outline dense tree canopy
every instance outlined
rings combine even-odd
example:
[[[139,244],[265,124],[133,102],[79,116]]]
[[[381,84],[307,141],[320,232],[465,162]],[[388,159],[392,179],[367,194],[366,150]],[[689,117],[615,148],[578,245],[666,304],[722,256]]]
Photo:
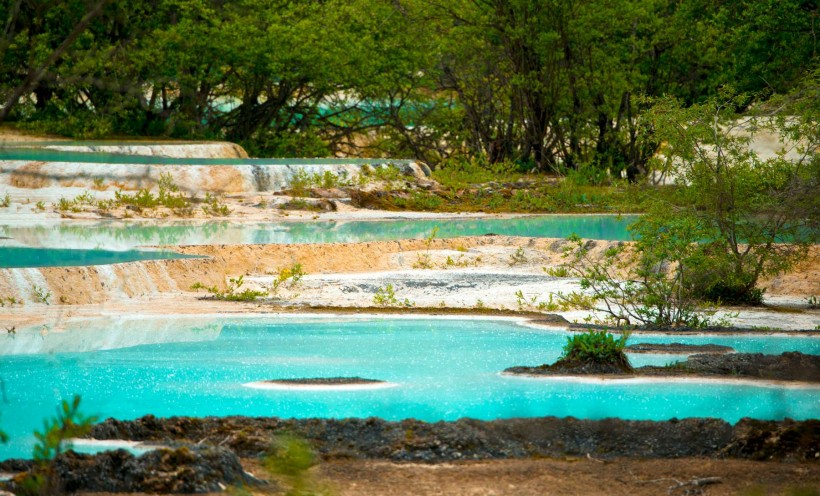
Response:
[[[235,0],[3,0],[0,4],[0,102],[4,102],[0,119],[76,137],[153,136],[230,139],[261,155],[322,155],[335,153],[416,157],[431,163],[456,154],[482,158],[489,162],[510,161],[544,170],[587,167],[642,173],[660,143],[644,116],[646,97],[673,96],[688,106],[709,100],[727,83],[751,96],[742,105],[792,90],[818,62],[817,49],[820,9],[810,0],[674,0],[627,0],[578,2],[566,0]]]

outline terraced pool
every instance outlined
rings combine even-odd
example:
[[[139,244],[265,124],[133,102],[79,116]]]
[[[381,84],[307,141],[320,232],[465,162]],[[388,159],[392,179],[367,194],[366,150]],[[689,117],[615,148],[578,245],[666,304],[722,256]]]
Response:
[[[540,215],[507,218],[398,219],[373,221],[294,221],[251,223],[211,222],[202,223],[178,222],[159,225],[130,222],[98,222],[46,223],[37,225],[13,223],[0,224],[0,244],[39,247],[52,247],[92,249],[100,248],[121,250],[150,245],[235,244],[269,244],[350,242],[425,238],[437,227],[436,237],[445,238],[490,234],[553,238],[563,238],[573,233],[585,238],[612,240],[630,240],[627,226],[635,220],[636,216],[594,215]]]
[[[198,257],[167,251],[137,250],[113,251],[113,250],[93,249],[37,248],[7,246],[0,246],[0,269],[15,268],[29,268],[63,266],[77,266],[100,265],[146,260],[172,259],[183,258],[196,258]]]
[[[498,375],[506,367],[555,361],[567,337],[563,331],[532,328],[495,320],[366,318],[341,320],[287,316],[231,319],[215,316],[168,318],[121,317],[117,320],[93,319],[47,328],[25,329],[0,339],[0,373],[6,392],[0,425],[12,437],[9,444],[0,446],[0,458],[28,456],[34,441],[31,433],[62,399],[81,394],[85,413],[127,419],[145,415],[234,415],[297,417],[379,417],[391,420],[414,418],[431,421],[468,417],[484,419],[554,415],[584,418],[667,419],[674,417],[718,417],[733,422],[743,417],[770,419],[819,417],[818,389],[712,382],[616,382],[525,379]],[[820,353],[820,338],[812,336],[641,336],[636,341],[726,344],[740,351]],[[244,384],[272,379],[355,376],[392,382],[398,387],[352,391],[253,390]],[[670,357],[642,355],[642,362],[666,363]]]

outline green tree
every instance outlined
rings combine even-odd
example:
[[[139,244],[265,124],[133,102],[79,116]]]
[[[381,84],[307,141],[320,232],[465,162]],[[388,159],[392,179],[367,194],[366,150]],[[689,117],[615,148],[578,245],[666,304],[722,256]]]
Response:
[[[767,115],[738,116],[737,111],[749,98],[744,95],[736,95],[728,89],[705,103],[684,107],[676,100],[667,98],[658,101],[650,114],[656,133],[666,143],[663,152],[680,186],[672,203],[667,210],[697,226],[702,235],[699,252],[685,261],[698,274],[691,282],[696,293],[708,299],[742,303],[761,303],[763,291],[756,287],[760,278],[785,271],[804,255],[809,244],[816,239],[819,208],[817,194],[820,171],[817,134],[817,80],[809,78],[804,94],[780,110],[808,107],[802,115],[788,115],[780,118]],[[786,140],[784,150],[773,157],[761,157],[750,145],[755,135],[765,128]]]

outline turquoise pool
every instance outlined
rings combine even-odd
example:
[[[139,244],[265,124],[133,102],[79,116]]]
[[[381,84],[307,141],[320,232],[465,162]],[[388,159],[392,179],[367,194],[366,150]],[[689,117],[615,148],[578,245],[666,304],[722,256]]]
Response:
[[[97,249],[30,248],[26,247],[0,246],[0,269],[15,268],[27,268],[65,266],[77,266],[100,265],[129,262],[141,260],[151,260],[185,258],[198,258],[194,256],[165,251],[133,250],[117,251]]]
[[[299,320],[291,316],[226,321],[212,315],[174,319],[121,318],[80,321],[59,329],[23,329],[15,336],[2,336],[0,370],[6,393],[0,425],[11,437],[10,443],[0,446],[0,458],[29,456],[34,439],[32,433],[60,400],[81,394],[85,413],[128,419],[144,415],[233,415],[297,417],[378,417],[395,420],[411,417],[431,421],[469,417],[483,419],[553,415],[585,418],[668,419],[674,417],[718,417],[734,422],[743,417],[807,419],[820,417],[817,388],[789,388],[746,384],[694,383],[608,383],[514,378],[498,375],[506,366],[536,364],[556,360],[567,335],[563,331],[528,328],[507,321],[432,319]],[[740,351],[801,351],[820,354],[820,338],[805,336],[640,336],[636,341],[730,344]],[[354,391],[279,391],[250,389],[242,384],[268,379],[324,376],[358,376],[395,382],[398,386],[386,389]],[[657,356],[654,360],[663,363],[669,357]]]
[[[493,234],[536,237],[564,238],[573,233],[585,238],[613,240],[630,240],[627,227],[637,216],[591,215],[542,215],[505,218],[400,219],[372,221],[287,221],[244,224],[227,222],[188,223],[183,222],[158,225],[119,222],[61,223],[34,225],[0,224],[0,236],[8,238],[2,242],[42,247],[127,249],[149,245],[232,244],[272,244],[350,242],[422,238],[427,236],[438,226],[437,238],[446,238],[473,235]]]
[[[339,164],[373,165],[384,164],[403,164],[413,162],[410,160],[344,158],[346,159],[322,158],[313,159],[305,158],[267,159],[253,158],[177,158],[149,155],[133,155],[98,151],[92,152],[68,151],[44,148],[42,142],[23,146],[6,146],[0,147],[0,161],[33,161],[87,163],[122,164],[205,165],[294,165]],[[51,142],[45,144],[58,145],[94,145],[94,142]],[[126,145],[158,144],[160,143],[121,142]],[[116,145],[116,142],[99,142],[100,145]]]

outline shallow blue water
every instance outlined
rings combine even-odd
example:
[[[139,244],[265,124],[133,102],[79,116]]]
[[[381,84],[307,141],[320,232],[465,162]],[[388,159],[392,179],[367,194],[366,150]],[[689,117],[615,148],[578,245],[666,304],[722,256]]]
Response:
[[[746,416],[764,419],[819,417],[818,389],[807,389],[707,383],[591,383],[505,377],[498,374],[506,367],[555,361],[567,337],[563,331],[532,329],[501,321],[428,320],[371,320],[351,321],[259,319],[204,325],[201,321],[188,319],[159,325],[151,320],[81,322],[74,328],[41,336],[31,328],[0,344],[10,351],[12,339],[25,340],[40,354],[4,356],[0,362],[0,377],[5,383],[6,395],[0,425],[13,439],[0,448],[0,459],[30,455],[33,438],[31,433],[61,400],[80,393],[84,413],[128,419],[146,415],[233,415],[297,417],[380,417],[391,420],[414,418],[431,421],[468,417],[484,419],[554,415],[584,418],[668,419],[674,417],[720,417],[732,422]],[[397,388],[363,391],[269,391],[246,388],[243,383],[268,379],[331,376],[357,376],[399,383]],[[796,350],[820,354],[820,339],[811,337],[782,337],[642,336],[634,342],[732,343],[739,350]],[[86,351],[67,351],[64,342]],[[669,357],[655,357],[662,364]]]
[[[81,266],[110,264],[144,260],[150,260],[184,258],[197,258],[194,256],[165,251],[133,250],[117,251],[94,249],[33,248],[0,246],[0,268],[24,268],[66,266]]]
[[[8,146],[0,147],[0,161],[38,161],[84,163],[137,164],[192,165],[274,165],[343,164],[375,165],[388,163],[397,164],[412,162],[409,160],[367,159],[347,158],[343,159],[325,158],[312,159],[308,158],[265,159],[253,158],[244,159],[238,158],[176,158],[148,155],[140,155],[122,154],[98,151],[94,152],[67,151],[42,148],[43,143],[29,146]],[[93,146],[94,143],[82,142],[71,143],[53,142],[52,145],[65,145],[76,144]],[[130,143],[124,142],[120,144],[131,144],[135,145],[146,144],[138,142]],[[117,143],[100,142],[101,145],[112,145]]]
[[[489,234],[536,237],[565,238],[574,232],[585,239],[630,240],[627,227],[637,216],[589,215],[545,215],[507,218],[440,219],[327,222],[275,222],[244,224],[226,222],[190,223],[176,223],[160,225],[114,222],[30,225],[0,224],[0,235],[11,239],[5,241],[30,246],[49,246],[67,248],[85,248],[127,249],[148,245],[233,244],[268,244],[352,242],[405,239],[417,239],[427,237],[438,226],[436,237],[447,238]]]

